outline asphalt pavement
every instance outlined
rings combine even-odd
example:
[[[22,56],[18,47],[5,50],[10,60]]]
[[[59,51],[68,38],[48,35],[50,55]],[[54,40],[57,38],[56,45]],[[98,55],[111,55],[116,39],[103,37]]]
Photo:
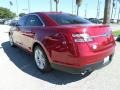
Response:
[[[79,75],[74,75],[67,73],[55,70],[51,71],[53,72],[46,73],[42,73],[37,69],[31,56],[22,50],[16,47],[17,48],[12,48],[9,43],[8,32],[8,31],[10,27],[8,26],[6,26],[0,25],[0,90],[120,90],[120,68],[119,70],[120,62],[120,42],[116,42],[116,51],[112,62],[107,66],[101,69],[97,70],[93,72],[89,75],[85,77],[83,77]]]

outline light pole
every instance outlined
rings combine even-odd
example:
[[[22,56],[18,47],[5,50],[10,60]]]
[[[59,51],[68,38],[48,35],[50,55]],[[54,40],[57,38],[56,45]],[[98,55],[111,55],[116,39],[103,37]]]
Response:
[[[30,1],[28,0],[28,8],[30,14]]]
[[[13,4],[10,0],[9,2],[9,6],[10,5],[9,9],[10,11]]]
[[[50,0],[50,11],[52,11],[52,0]]]
[[[72,1],[72,15],[73,13],[73,0]]]
[[[85,7],[85,16],[83,17],[87,17],[87,8],[88,4],[86,2]]]
[[[99,18],[100,12],[100,0],[98,0],[97,9],[96,19],[97,18]]]
[[[18,15],[18,1],[16,0],[16,6],[17,8],[16,7],[17,17]]]

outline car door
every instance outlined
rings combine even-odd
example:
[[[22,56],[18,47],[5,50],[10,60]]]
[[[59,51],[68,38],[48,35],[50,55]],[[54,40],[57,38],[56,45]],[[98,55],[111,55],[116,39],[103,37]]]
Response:
[[[34,30],[39,29],[41,29],[38,27],[41,27],[43,25],[39,17],[40,16],[34,15],[36,14],[32,15],[33,14],[29,15],[26,21],[25,27],[23,31],[22,32],[22,41],[24,48],[28,50],[29,51],[33,50],[32,49],[32,46],[34,42],[35,33]]]
[[[17,23],[16,27],[14,27],[12,31],[13,33],[13,37],[14,41],[17,45],[22,46],[21,33],[21,32],[24,28],[25,26],[25,22],[27,18],[27,16],[25,16],[21,18],[20,19]]]

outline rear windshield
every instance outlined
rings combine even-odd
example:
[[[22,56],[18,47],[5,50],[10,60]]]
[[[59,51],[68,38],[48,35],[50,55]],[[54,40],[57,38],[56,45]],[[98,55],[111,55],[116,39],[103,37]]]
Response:
[[[70,14],[50,14],[49,16],[55,21],[59,24],[61,25],[72,24],[90,24],[91,22],[83,18]]]

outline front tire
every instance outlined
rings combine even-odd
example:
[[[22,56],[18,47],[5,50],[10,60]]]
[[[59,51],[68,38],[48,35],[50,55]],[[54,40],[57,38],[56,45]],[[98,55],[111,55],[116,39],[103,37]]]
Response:
[[[11,46],[14,47],[15,46],[14,43],[13,39],[11,34],[9,34],[9,41]]]
[[[34,58],[36,65],[39,70],[43,72],[47,72],[51,70],[50,64],[45,53],[40,46],[36,45],[38,46],[35,46],[34,51]]]

